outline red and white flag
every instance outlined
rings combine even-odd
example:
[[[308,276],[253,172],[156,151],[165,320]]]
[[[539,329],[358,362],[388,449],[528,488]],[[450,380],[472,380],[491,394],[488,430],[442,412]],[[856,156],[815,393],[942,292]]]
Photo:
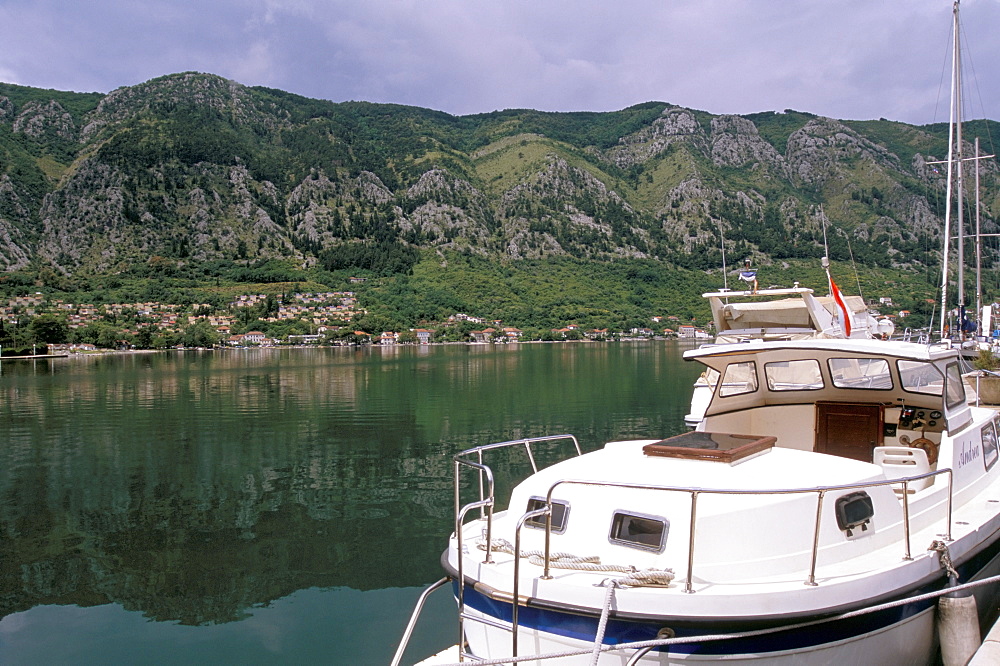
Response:
[[[842,294],[831,277],[829,277],[830,286],[830,290],[835,302],[841,311],[842,315],[842,327],[847,338],[851,337],[851,329],[852,319],[851,314],[843,298]]]

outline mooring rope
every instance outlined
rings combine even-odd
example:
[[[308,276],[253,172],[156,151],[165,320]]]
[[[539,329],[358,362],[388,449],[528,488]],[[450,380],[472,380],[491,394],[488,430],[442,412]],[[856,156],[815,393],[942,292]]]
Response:
[[[593,648],[591,652],[591,666],[596,666],[600,657],[603,640],[605,633],[614,591],[617,587],[614,580],[607,585],[604,604],[595,638]]]
[[[939,561],[942,569],[946,571],[950,579],[958,581],[959,575],[952,562],[947,544],[939,540],[933,540],[927,551],[937,552],[939,556]]]

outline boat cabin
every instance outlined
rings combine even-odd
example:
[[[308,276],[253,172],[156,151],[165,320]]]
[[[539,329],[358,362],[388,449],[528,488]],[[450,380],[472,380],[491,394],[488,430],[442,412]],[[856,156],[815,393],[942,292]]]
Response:
[[[972,421],[956,353],[948,348],[875,341],[813,340],[805,343],[752,341],[735,345],[713,346],[687,352],[684,357],[707,365],[706,378],[713,394],[696,431],[774,437],[776,447],[810,451],[879,464],[885,447],[917,449],[920,467],[936,468],[943,432],[956,432]]]

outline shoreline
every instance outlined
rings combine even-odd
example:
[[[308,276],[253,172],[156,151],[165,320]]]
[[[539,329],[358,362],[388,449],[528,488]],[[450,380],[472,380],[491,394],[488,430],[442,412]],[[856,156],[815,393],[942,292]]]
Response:
[[[383,349],[463,345],[480,347],[491,346],[503,346],[523,344],[572,344],[638,342],[651,342],[700,343],[698,339],[668,338],[662,337],[639,338],[619,338],[612,340],[531,340],[492,343],[452,341],[448,342],[414,343],[387,345],[370,344],[360,345],[287,345],[241,346],[193,347],[158,349],[134,349],[128,350],[116,349],[94,350],[75,352],[62,352],[55,354],[45,354],[10,356],[0,356],[0,362],[7,360],[30,360],[64,358],[75,358],[116,354],[152,354],[172,352],[219,352],[252,350],[311,349],[347,349],[370,348]]]

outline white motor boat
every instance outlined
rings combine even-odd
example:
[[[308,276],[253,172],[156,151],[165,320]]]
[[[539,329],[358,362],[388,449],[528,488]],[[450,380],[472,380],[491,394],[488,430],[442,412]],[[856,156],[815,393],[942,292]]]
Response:
[[[426,592],[449,583],[457,602],[461,641],[449,661],[548,664],[686,664],[720,660],[738,664],[927,664],[937,660],[940,635],[952,653],[978,644],[979,622],[997,607],[1000,564],[1000,480],[997,412],[967,402],[956,349],[908,343],[843,339],[814,339],[799,341],[751,341],[689,350],[683,355],[720,375],[698,429],[674,437],[612,442],[586,455],[571,435],[492,444],[468,450],[455,456],[455,530],[441,559],[447,576]],[[508,470],[515,449],[527,453],[533,472],[514,486],[504,511],[494,493],[496,472]],[[935,609],[944,602],[962,607],[960,629],[935,627]],[[572,455],[543,469],[538,460],[562,445]],[[964,636],[965,648],[952,645],[954,635]]]

